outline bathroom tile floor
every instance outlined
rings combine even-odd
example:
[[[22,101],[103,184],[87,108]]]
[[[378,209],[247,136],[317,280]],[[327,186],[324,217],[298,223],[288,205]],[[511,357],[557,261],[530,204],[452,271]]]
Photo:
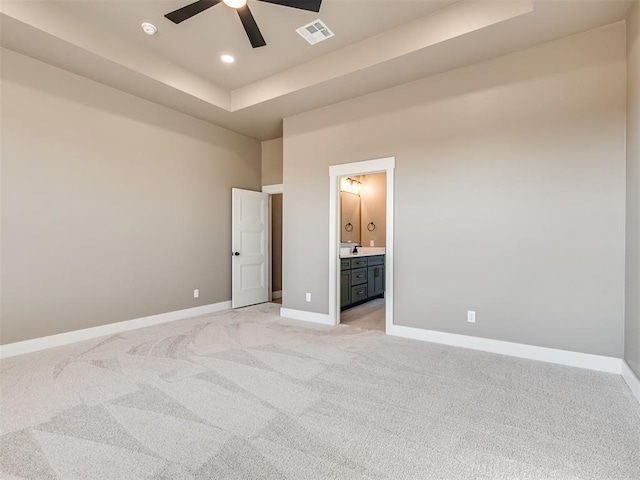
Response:
[[[350,308],[340,313],[340,323],[355,327],[371,330],[385,331],[385,298],[379,298],[355,307]]]

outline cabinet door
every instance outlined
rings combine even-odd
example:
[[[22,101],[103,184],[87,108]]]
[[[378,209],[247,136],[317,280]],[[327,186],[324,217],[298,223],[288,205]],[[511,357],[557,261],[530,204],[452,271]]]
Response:
[[[374,266],[368,267],[368,276],[367,274],[368,282],[368,296],[369,298],[378,296],[384,294],[384,268],[383,264],[378,266]]]
[[[351,305],[351,270],[345,270],[341,271],[340,282],[340,304],[341,308]]]

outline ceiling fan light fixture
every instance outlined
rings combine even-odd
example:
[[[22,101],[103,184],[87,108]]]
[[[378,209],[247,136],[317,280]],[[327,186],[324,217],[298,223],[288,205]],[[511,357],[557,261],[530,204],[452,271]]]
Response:
[[[223,0],[224,3],[230,7],[235,9],[240,8],[246,5],[247,1],[248,0]]]

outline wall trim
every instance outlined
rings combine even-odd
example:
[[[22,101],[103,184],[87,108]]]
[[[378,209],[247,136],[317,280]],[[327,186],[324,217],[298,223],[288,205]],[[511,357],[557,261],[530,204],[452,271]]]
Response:
[[[516,357],[575,367],[622,375],[622,359],[564,350],[509,342],[464,335],[436,331],[404,326],[394,325],[387,327],[387,334],[412,339],[494,353]]]
[[[323,314],[312,312],[305,311],[286,308],[280,308],[280,316],[286,318],[304,321],[326,325],[334,326],[335,325],[333,321],[328,314]]]
[[[640,381],[626,361],[622,360],[622,377],[629,387],[632,393],[640,404]]]
[[[283,193],[283,184],[272,184],[274,185],[270,185],[262,186],[262,191],[263,193],[274,194],[279,194]]]
[[[278,291],[276,291],[272,292],[272,297],[273,299],[277,299],[282,298],[282,290]]]
[[[231,301],[225,301],[219,303],[207,305],[128,320],[42,337],[8,344],[0,346],[0,359],[6,358],[70,344],[82,341],[123,332],[203,315],[224,310],[231,309]]]

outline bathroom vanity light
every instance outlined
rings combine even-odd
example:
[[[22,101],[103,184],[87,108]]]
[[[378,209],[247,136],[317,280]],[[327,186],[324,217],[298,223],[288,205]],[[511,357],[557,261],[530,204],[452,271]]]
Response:
[[[362,183],[354,178],[349,177],[341,178],[341,191],[349,192],[350,193],[359,194]]]

